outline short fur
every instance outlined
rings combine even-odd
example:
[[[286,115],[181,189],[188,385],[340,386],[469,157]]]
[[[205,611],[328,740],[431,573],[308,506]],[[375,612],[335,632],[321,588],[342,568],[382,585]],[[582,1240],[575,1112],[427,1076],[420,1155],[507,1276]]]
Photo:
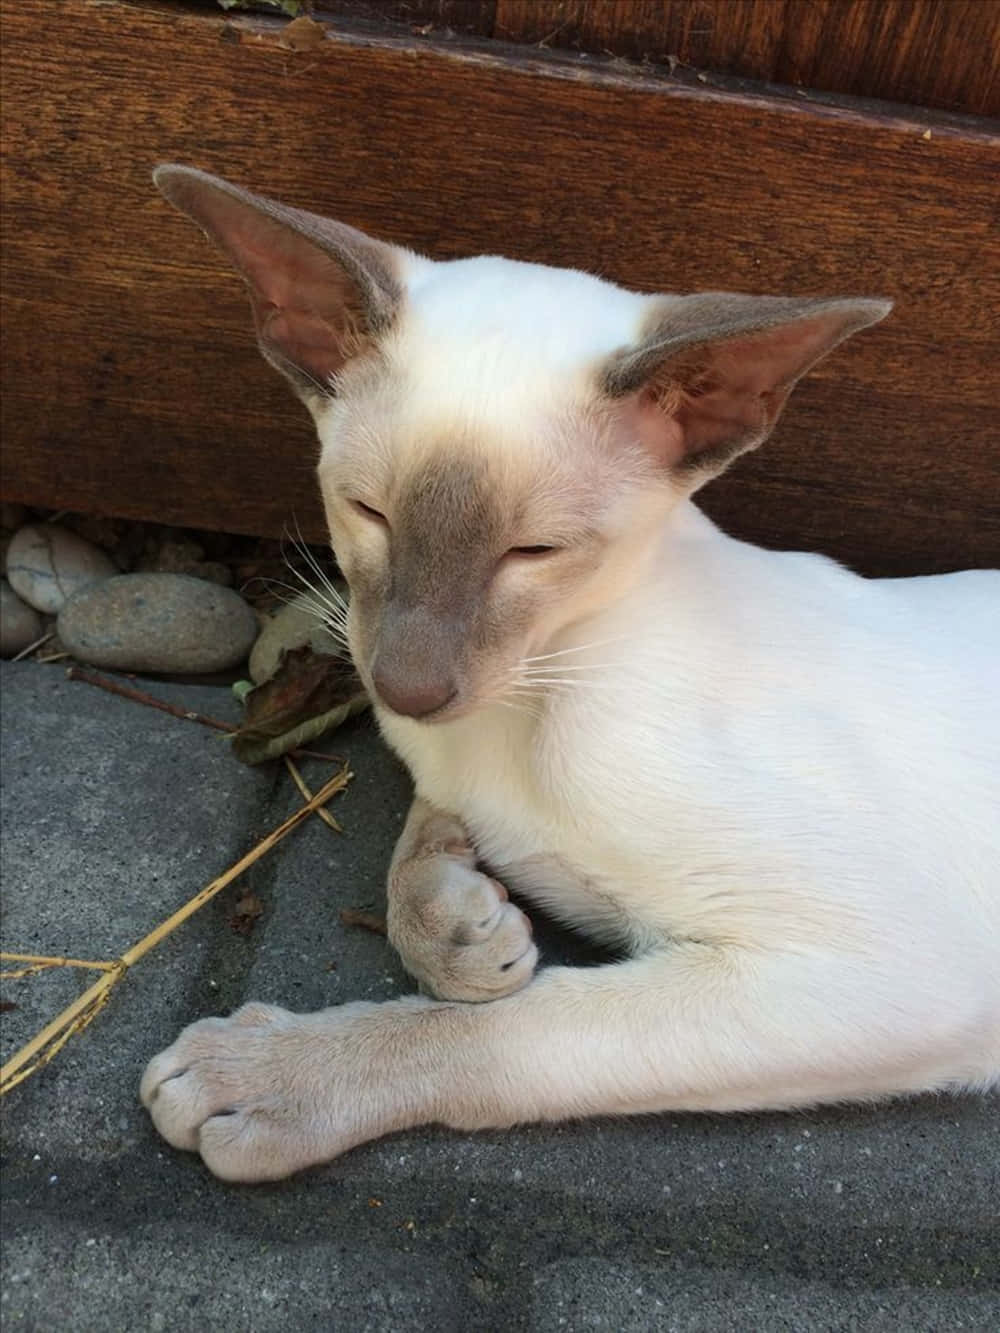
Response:
[[[432,1120],[468,1130],[586,1114],[788,1107],[933,1089],[984,1088],[1000,1079],[1000,719],[997,702],[1000,579],[988,571],[894,581],[864,581],[820,556],[759,550],[725,536],[690,503],[693,491],[737,454],[767,437],[795,380],[845,336],[885,316],[885,302],[728,296],[646,297],[579,274],[488,257],[438,264],[180,167],[156,179],[229,253],[249,283],[262,347],[310,406],[323,444],[319,474],[334,547],[351,589],[346,636],[384,733],[413,772],[417,796],[389,874],[389,933],[410,970],[433,995],[298,1015],[260,1004],[192,1025],[147,1068],[141,1093],[163,1135],[230,1180],[274,1179],[389,1131]],[[572,925],[629,950],[627,961],[594,969],[536,968],[530,926],[503,884]]]

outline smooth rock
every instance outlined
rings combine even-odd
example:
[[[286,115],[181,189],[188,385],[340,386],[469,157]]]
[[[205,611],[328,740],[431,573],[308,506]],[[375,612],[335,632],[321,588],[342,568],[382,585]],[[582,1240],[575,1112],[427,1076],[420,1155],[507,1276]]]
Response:
[[[340,642],[324,625],[313,608],[315,600],[310,594],[302,594],[280,610],[263,629],[254,645],[249,662],[249,676],[258,685],[271,678],[277,670],[282,654],[308,644],[315,653],[340,656],[344,651]]]
[[[47,523],[22,527],[14,536],[7,551],[7,576],[12,588],[29,605],[46,614],[57,614],[71,596],[87,586],[117,574],[117,566],[106,553],[60,525]]]
[[[6,580],[0,580],[0,657],[7,658],[14,657],[43,635],[43,621],[35,610],[17,596]]]
[[[174,673],[209,673],[232,668],[244,660],[258,631],[254,613],[237,593],[212,583],[183,575],[164,573],[135,573],[116,576],[81,590],[64,607],[58,618],[58,634],[68,651],[83,661],[111,669]]]

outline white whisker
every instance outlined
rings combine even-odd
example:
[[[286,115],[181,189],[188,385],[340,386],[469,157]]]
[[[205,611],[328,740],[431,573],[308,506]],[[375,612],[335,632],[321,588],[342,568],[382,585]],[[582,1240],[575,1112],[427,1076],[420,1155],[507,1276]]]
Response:
[[[332,581],[302,537],[297,518],[295,520],[297,539],[289,538],[295,548],[319,578],[324,589],[331,595],[335,602],[346,609],[346,602]]]
[[[551,670],[580,672],[592,671],[597,672],[610,671],[616,668],[611,664],[557,664],[553,667],[521,668],[521,674],[525,677],[531,677],[545,674]]]
[[[345,651],[345,655],[349,656],[346,621],[339,609],[332,606],[313,585],[305,581],[303,586],[308,591],[303,591],[276,579],[263,578],[259,580],[284,606],[293,606],[314,617],[318,623],[338,642]],[[275,589],[280,589],[291,595],[286,596]]]
[[[506,698],[497,697],[493,702],[512,711],[534,718],[539,716],[538,710]]]
[[[525,664],[542,661],[572,653],[581,652],[590,649],[621,642],[630,636],[621,635],[599,641],[595,641],[559,650],[549,653],[523,658],[521,664]]]

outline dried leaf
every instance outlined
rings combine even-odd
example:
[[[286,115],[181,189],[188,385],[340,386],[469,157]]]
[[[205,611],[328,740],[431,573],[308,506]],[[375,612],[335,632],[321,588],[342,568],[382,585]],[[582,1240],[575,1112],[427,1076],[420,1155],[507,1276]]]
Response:
[[[235,932],[246,935],[252,931],[258,918],[263,914],[264,910],[263,904],[257,895],[251,891],[245,891],[236,902],[234,913],[229,922],[230,926]]]
[[[259,763],[305,745],[367,705],[367,697],[352,664],[338,657],[314,652],[308,644],[285,652],[275,675],[269,680],[245,694],[246,716],[243,725],[234,733],[233,744],[235,755],[247,764]]]
[[[295,51],[312,51],[324,43],[326,39],[325,26],[305,15],[292,20],[281,33],[280,45]]]

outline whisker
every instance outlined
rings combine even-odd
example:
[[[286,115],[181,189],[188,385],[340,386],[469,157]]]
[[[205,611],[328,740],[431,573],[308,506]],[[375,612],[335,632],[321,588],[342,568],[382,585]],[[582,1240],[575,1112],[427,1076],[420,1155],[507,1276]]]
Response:
[[[286,598],[276,594],[285,605],[299,607],[312,613],[325,625],[346,633],[346,620],[337,609],[332,607],[311,584],[305,583],[306,593],[278,580],[268,580],[272,588],[281,588],[293,595]]]
[[[622,635],[607,639],[588,643],[554,651],[554,652],[527,657],[521,660],[524,664],[542,661],[561,656],[611,644],[621,642],[631,636]]]
[[[320,577],[322,586],[318,586],[290,561],[286,555],[285,564],[289,571],[303,587],[328,608],[332,615],[346,622],[349,606],[320,568],[310,553],[305,550],[305,555]]]
[[[498,697],[493,701],[497,704],[508,709],[536,719],[539,715],[538,710],[509,699]]]
[[[513,686],[513,690],[531,691],[541,687],[555,687],[597,690],[613,687],[613,682],[607,681],[596,681],[582,680],[578,678],[568,679],[553,677],[536,677],[530,680],[524,680]]]
[[[345,623],[333,615],[325,604],[295,588],[274,579],[263,580],[276,598],[285,606],[293,606],[311,615],[346,651],[349,647]],[[285,596],[272,590],[282,588],[292,596]],[[316,592],[308,584],[311,592]]]
[[[526,677],[542,675],[551,670],[580,672],[593,671],[610,671],[615,669],[614,664],[591,664],[558,664],[554,667],[521,668],[521,674]]]
[[[294,520],[296,528],[297,539],[289,538],[295,548],[319,578],[323,586],[339,604],[346,607],[346,602],[326,572],[319,563],[315,555],[304,541],[296,516]]]

